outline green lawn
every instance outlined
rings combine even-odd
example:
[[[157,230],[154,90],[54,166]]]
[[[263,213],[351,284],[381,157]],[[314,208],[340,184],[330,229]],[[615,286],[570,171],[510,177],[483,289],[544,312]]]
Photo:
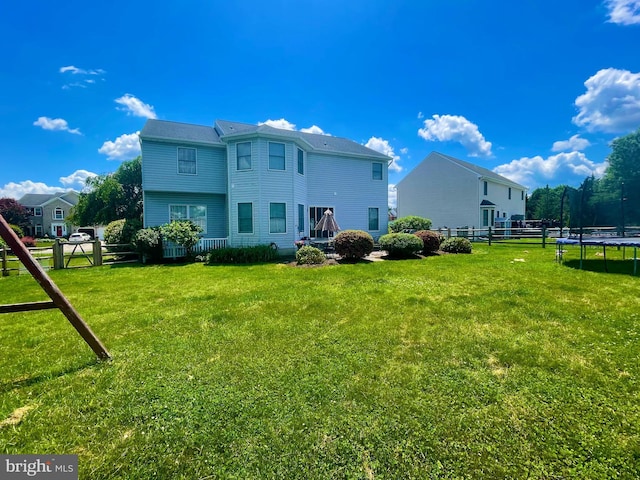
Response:
[[[113,355],[112,362],[96,363],[91,351],[59,312],[50,311],[0,315],[0,453],[79,454],[80,478],[167,479],[244,478],[456,478],[623,479],[640,478],[640,278],[630,275],[631,262],[614,249],[606,255],[621,274],[584,271],[556,263],[554,247],[474,244],[474,254],[297,269],[283,264],[244,266],[167,265],[106,267],[49,272]],[[24,275],[0,278],[0,304],[47,299],[32,278]],[[569,247],[568,260],[579,258],[579,250]]]

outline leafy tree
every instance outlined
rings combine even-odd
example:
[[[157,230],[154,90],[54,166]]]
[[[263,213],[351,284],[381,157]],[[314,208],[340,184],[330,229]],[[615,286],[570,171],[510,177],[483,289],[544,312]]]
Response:
[[[173,221],[168,224],[161,226],[161,234],[163,238],[185,248],[187,258],[191,258],[193,250],[200,238],[199,235],[203,229],[189,220],[179,220],[177,221]]]
[[[123,162],[115,172],[90,178],[85,182],[90,191],[81,193],[78,204],[73,208],[70,217],[71,222],[77,225],[105,225],[115,220],[123,219],[134,220],[142,220],[143,199],[142,194],[142,166],[141,157],[139,156],[131,161]]]
[[[609,165],[602,180],[602,189],[607,192],[611,204],[617,203],[615,210],[621,217],[622,202],[624,202],[625,223],[640,224],[640,128],[634,132],[614,140],[611,144],[612,151],[607,158]]]
[[[12,198],[0,198],[0,213],[9,224],[15,225],[25,230],[30,224],[30,215],[28,210],[16,200]]]

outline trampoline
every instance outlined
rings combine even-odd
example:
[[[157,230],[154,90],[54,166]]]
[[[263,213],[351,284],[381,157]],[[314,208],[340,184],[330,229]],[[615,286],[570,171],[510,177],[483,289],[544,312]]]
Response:
[[[621,247],[625,248],[628,247],[633,247],[633,275],[637,275],[637,250],[640,245],[640,237],[584,237],[583,235],[582,239],[578,238],[560,238],[556,239],[556,259],[562,262],[564,250],[561,248],[565,245],[580,245],[580,269],[582,269],[582,263],[586,246],[601,246],[603,250],[604,268],[607,273],[606,246]]]

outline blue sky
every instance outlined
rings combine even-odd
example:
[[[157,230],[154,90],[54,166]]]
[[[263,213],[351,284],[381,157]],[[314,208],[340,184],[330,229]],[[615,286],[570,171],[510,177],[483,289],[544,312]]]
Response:
[[[586,175],[604,173],[610,140],[640,128],[640,0],[541,0],[533,2],[506,0],[350,0],[323,0],[116,2],[5,2],[0,9],[0,40],[4,46],[0,74],[0,197],[82,188],[86,176],[110,172],[139,153],[137,134],[148,117],[210,126],[218,119],[311,130],[352,139],[395,157],[390,167],[390,205],[394,203],[393,186],[433,149],[483,166],[532,188],[565,183],[577,186]]]

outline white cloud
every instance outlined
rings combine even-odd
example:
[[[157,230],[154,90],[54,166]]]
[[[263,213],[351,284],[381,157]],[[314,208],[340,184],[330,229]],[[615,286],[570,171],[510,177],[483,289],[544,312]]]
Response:
[[[73,66],[60,67],[59,72],[62,73],[70,72],[71,74],[92,75],[101,75],[107,72],[102,69],[93,69],[87,70]]]
[[[18,183],[12,182],[4,185],[4,187],[0,187],[0,198],[9,197],[17,200],[26,194],[47,194],[64,192],[70,189],[66,188],[56,187],[49,186],[41,182],[34,182],[30,180],[26,180]]]
[[[424,120],[424,128],[418,129],[418,135],[428,141],[452,141],[457,142],[464,146],[472,157],[481,156],[487,157],[492,155],[491,149],[492,145],[491,142],[486,141],[484,137],[479,131],[478,126],[468,120],[464,116],[448,115],[439,115],[435,114],[433,118]]]
[[[296,130],[296,125],[290,122],[283,118],[277,120],[273,120],[269,119],[264,122],[259,122],[258,125],[266,125],[275,128],[287,130],[292,130],[290,131]]]
[[[575,103],[580,112],[573,119],[573,123],[579,126],[584,126],[590,132],[599,131],[609,133],[623,133],[635,129],[640,123],[640,73],[632,73],[627,70],[621,70],[613,68],[608,68],[599,71],[585,82],[587,92],[576,98]]]
[[[423,119],[424,117],[424,116],[423,112],[419,111],[421,112],[418,112],[417,117],[419,119]]]
[[[640,24],[640,0],[608,0],[605,2],[609,12],[609,22],[624,25]]]
[[[86,181],[88,178],[97,176],[97,174],[86,170],[80,169],[65,177],[60,177],[59,179],[61,183],[67,187],[72,187],[74,186],[81,190],[85,187]]]
[[[151,119],[157,118],[154,107],[141,101],[141,100],[130,94],[126,94],[114,100],[115,102],[125,107],[117,110],[126,111],[128,115],[132,115]]]
[[[129,160],[134,158],[140,154],[139,131],[131,134],[123,134],[114,141],[106,141],[98,151],[100,153],[107,155],[109,160]]]
[[[402,148],[401,147],[400,152],[401,154],[406,155],[408,153],[409,149],[406,147]]]
[[[591,145],[591,144],[587,139],[581,138],[577,135],[574,135],[567,140],[554,142],[552,148],[552,152],[569,151],[579,151],[583,150]]]
[[[388,206],[391,208],[397,208],[397,194],[396,185],[394,184],[388,184]]]
[[[45,130],[60,131],[66,131],[73,134],[82,135],[78,128],[72,129],[69,128],[67,121],[61,118],[54,119],[47,117],[40,117],[32,124],[35,126],[39,126]]]
[[[319,127],[316,125],[312,125],[312,126],[308,128],[304,128],[300,129],[301,132],[306,133],[319,134],[323,135],[332,136],[331,135],[325,132]]]
[[[562,183],[577,184],[584,180],[588,176],[593,175],[601,177],[606,169],[607,163],[596,163],[590,160],[581,152],[574,151],[572,152],[565,152],[550,156],[545,159],[540,156],[530,157],[525,157],[497,167],[493,171],[520,184],[532,188],[542,186],[557,178],[562,178]]]
[[[393,148],[388,141],[378,137],[372,137],[366,142],[365,146],[383,154],[393,158],[391,162],[388,167],[391,171],[399,172],[402,171],[402,167],[398,163],[400,160],[400,156],[396,155]]]

